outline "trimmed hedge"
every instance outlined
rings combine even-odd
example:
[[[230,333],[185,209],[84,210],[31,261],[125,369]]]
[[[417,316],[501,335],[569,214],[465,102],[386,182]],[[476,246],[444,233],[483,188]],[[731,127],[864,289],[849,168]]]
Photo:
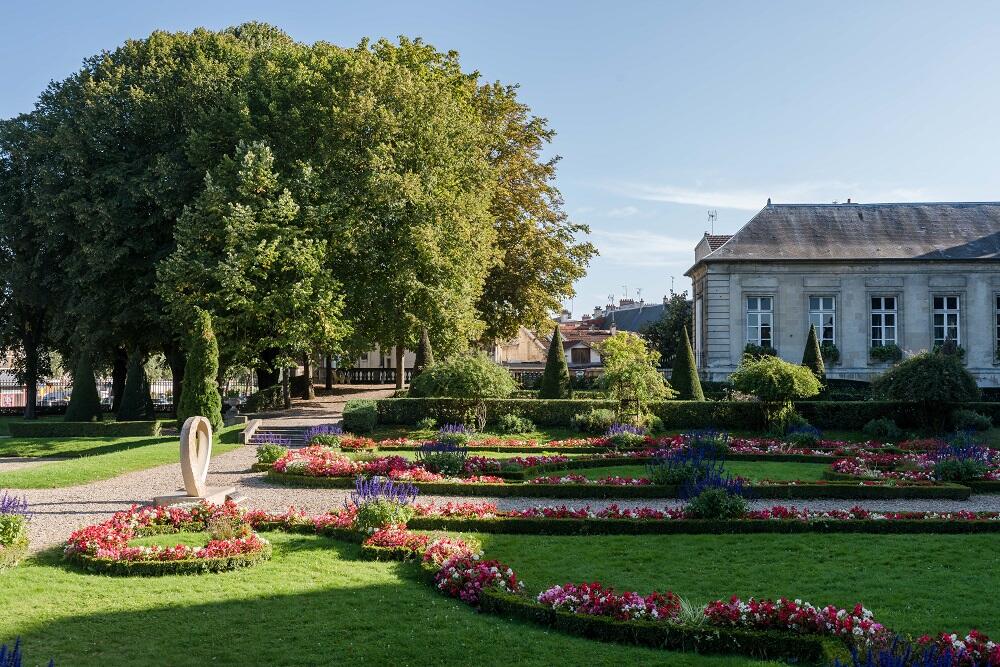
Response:
[[[221,572],[252,566],[270,558],[272,549],[269,543],[261,551],[252,553],[219,558],[194,558],[181,560],[153,561],[123,561],[103,559],[80,555],[70,556],[70,560],[89,572],[119,576],[157,576],[181,574],[197,574]]]
[[[663,520],[543,518],[490,518],[414,517],[408,521],[407,527],[413,530],[424,530],[497,534],[560,535],[634,535],[657,534],[748,534],[771,533],[789,534],[804,533],[943,534],[1000,533],[1000,521],[886,520],[799,521],[795,520],[705,520],[701,519]]]
[[[675,498],[680,487],[663,485],[623,486],[588,484],[463,484],[443,482],[411,482],[422,494],[483,497],[536,497],[578,499]],[[966,500],[972,492],[969,487],[956,484],[941,484],[933,486],[863,486],[853,482],[829,482],[783,485],[751,486],[754,497],[776,499],[812,499],[829,498],[852,499],[896,499],[905,498]],[[354,477],[320,477],[283,473],[271,470],[263,477],[268,482],[288,486],[315,488],[354,488]]]
[[[342,421],[344,431],[350,433],[361,435],[369,433],[373,431],[378,420],[376,401],[365,399],[355,399],[347,401],[343,410]],[[420,400],[418,399],[399,399],[403,400]]]
[[[19,438],[110,437],[159,437],[163,421],[157,421],[97,422],[20,421],[8,422],[10,437]]]
[[[691,652],[737,654],[765,660],[771,659],[810,664],[829,664],[838,658],[843,659],[849,655],[845,646],[837,641],[822,637],[775,631],[756,631],[710,626],[698,629],[648,621],[621,621],[612,618],[556,611],[527,598],[488,588],[481,591],[480,606],[482,611],[541,624],[562,632],[603,641],[640,645],[655,648]]]
[[[282,385],[278,384],[267,388],[261,389],[248,396],[243,406],[243,410],[248,413],[254,413],[269,410],[284,409],[284,398]]]

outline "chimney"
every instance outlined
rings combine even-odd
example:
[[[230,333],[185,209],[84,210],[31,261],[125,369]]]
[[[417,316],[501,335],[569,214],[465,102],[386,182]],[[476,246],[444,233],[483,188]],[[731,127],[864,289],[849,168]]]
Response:
[[[767,200],[767,206],[771,206],[772,202],[770,196]]]
[[[849,198],[851,197],[847,198],[846,202],[847,204],[851,204],[852,202],[851,203],[851,198]]]

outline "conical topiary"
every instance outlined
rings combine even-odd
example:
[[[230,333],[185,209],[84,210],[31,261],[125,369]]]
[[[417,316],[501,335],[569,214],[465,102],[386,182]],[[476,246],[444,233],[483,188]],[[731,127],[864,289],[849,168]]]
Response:
[[[214,430],[218,430],[223,426],[221,397],[218,388],[217,379],[219,368],[219,350],[209,313],[199,308],[196,312],[195,322],[192,328],[187,345],[187,358],[183,376],[181,397],[177,411],[178,427],[182,426],[186,419],[193,416],[203,416],[209,420]]]
[[[677,398],[681,400],[687,400],[704,401],[705,399],[696,366],[696,362],[687,331],[686,325],[682,330],[682,334],[679,338],[670,383],[673,389],[677,391]]]
[[[825,379],[825,365],[823,360],[814,325],[811,323],[802,362],[802,365],[810,369],[814,374],[821,381]]]
[[[130,356],[122,400],[116,417],[117,421],[146,421],[154,419],[153,404],[150,395],[150,389],[144,366],[144,358],[141,352],[135,351]]]
[[[73,382],[71,395],[64,419],[69,422],[83,422],[100,421],[102,417],[101,400],[97,389],[95,376],[89,353],[81,353],[73,375]]]
[[[433,352],[429,336],[428,330],[424,327],[416,353],[411,378],[415,378],[427,367],[434,364]]]
[[[572,398],[572,390],[568,368],[563,347],[563,340],[558,325],[556,325],[548,351],[546,365],[541,380],[538,398],[547,399]]]

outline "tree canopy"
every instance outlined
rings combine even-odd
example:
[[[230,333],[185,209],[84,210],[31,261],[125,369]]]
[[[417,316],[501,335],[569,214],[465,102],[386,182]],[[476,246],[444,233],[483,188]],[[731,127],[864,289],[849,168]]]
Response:
[[[682,352],[684,348],[680,347],[682,331],[688,330],[689,339],[692,326],[693,308],[686,292],[672,293],[666,303],[663,314],[659,320],[648,325],[643,329],[642,333],[652,348],[660,353],[660,362],[665,366],[673,366],[677,354]]]

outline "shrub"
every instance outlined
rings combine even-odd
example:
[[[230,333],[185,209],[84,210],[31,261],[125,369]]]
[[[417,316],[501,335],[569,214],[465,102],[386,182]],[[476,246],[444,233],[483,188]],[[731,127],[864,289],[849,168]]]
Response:
[[[739,518],[746,514],[749,507],[746,499],[739,495],[730,492],[723,488],[710,488],[703,490],[690,500],[685,507],[685,511],[690,517],[699,519],[722,520]]]
[[[382,499],[378,499],[358,506],[355,521],[356,528],[365,533],[371,533],[386,526],[395,525],[405,525],[413,516],[413,509],[409,506]]]
[[[839,362],[841,355],[838,347],[833,342],[827,341],[820,344],[820,353],[825,365],[832,365]]]
[[[202,416],[209,420],[214,431],[223,427],[221,396],[218,389],[219,349],[209,313],[202,309],[196,307],[194,324],[190,332],[187,347],[187,355],[180,399],[177,409],[178,428],[189,418],[195,416]]]
[[[934,478],[940,481],[951,482],[964,482],[983,478],[989,467],[983,462],[972,459],[945,459],[934,464]]]
[[[883,345],[875,346],[870,349],[870,355],[873,360],[884,362],[896,362],[901,360],[903,355],[901,348],[894,343],[890,343]]]
[[[647,430],[651,435],[656,436],[662,435],[666,430],[663,420],[658,415],[648,414],[644,416],[643,421]]]
[[[890,400],[907,400],[919,403],[925,423],[942,429],[947,417],[950,403],[977,400],[978,390],[975,380],[957,356],[948,354],[922,353],[903,361],[875,379],[872,389],[879,398]]]
[[[116,417],[118,421],[147,421],[154,419],[154,410],[148,380],[144,366],[143,355],[137,351],[130,355],[126,376],[126,380],[119,409]]]
[[[683,435],[685,443],[689,448],[703,452],[707,456],[720,459],[725,457],[729,450],[730,435],[725,432],[712,429],[700,429]]]
[[[551,399],[572,398],[573,394],[568,367],[566,362],[562,336],[558,325],[556,324],[547,354],[546,365],[539,384],[538,397],[544,399]]]
[[[803,356],[802,365],[812,371],[816,378],[822,381],[825,377],[825,368],[823,356],[818,341],[815,326],[810,324],[806,345]]]
[[[455,356],[448,360],[428,367],[410,384],[410,397],[451,397],[477,399],[490,398],[505,398],[511,395],[518,386],[509,371],[489,359],[484,353]]]
[[[13,421],[8,424],[9,433],[13,437],[43,438],[86,437],[141,437],[145,436],[154,437],[160,434],[162,422],[158,421],[135,421],[123,422],[107,421],[99,422]]]
[[[434,430],[437,426],[437,421],[432,417],[428,416],[424,417],[417,421],[416,427],[421,430]]]
[[[438,431],[436,437],[436,442],[440,444],[456,447],[466,447],[471,439],[472,433],[467,427],[462,424],[444,424]]]
[[[991,450],[975,441],[969,432],[961,432],[949,439],[949,445],[935,452],[934,477],[940,481],[953,482],[964,482],[982,478],[988,473],[991,456]]]
[[[89,353],[82,353],[73,374],[73,385],[69,403],[66,410],[64,421],[71,422],[83,422],[100,421],[102,417],[101,401],[96,385],[96,381]]]
[[[452,442],[443,442],[439,441],[421,445],[416,452],[417,458],[428,471],[449,476],[458,476],[463,472],[468,451],[464,444],[456,444]]]
[[[751,343],[747,343],[744,348],[743,353],[743,358],[758,359],[766,357],[773,357],[777,356],[777,352],[772,346],[762,346]]]
[[[656,460],[647,467],[650,477],[654,484],[682,486],[695,483],[709,475],[710,471],[717,468],[721,468],[721,463],[707,451],[693,448],[685,448],[671,452],[666,456]]]
[[[607,432],[615,421],[615,415],[613,410],[595,408],[587,412],[574,415],[572,419],[572,426],[577,430],[584,433],[596,435]]]
[[[358,477],[355,481],[355,490],[351,493],[349,505],[354,507],[356,511],[355,525],[358,530],[368,533],[373,533],[378,529],[388,525],[404,525],[413,517],[413,511],[410,505],[418,494],[417,488],[411,484],[401,484],[385,478],[375,477],[368,479]]]
[[[611,399],[618,401],[636,401],[641,414],[644,405],[651,401],[666,398],[672,398],[677,394],[666,382],[656,367],[659,357],[659,352],[648,349],[644,340],[636,334],[629,332],[619,332],[606,339],[599,347],[605,371],[599,380],[601,388],[606,391]]]
[[[814,396],[820,391],[820,382],[811,370],[804,367],[789,363],[777,357],[768,356],[758,359],[744,358],[739,367],[729,378],[737,390],[754,395],[764,406],[767,423],[773,428],[785,425],[794,400]]]
[[[285,447],[275,444],[266,443],[258,446],[256,450],[257,463],[268,464],[272,464],[283,456],[288,451]]]
[[[689,400],[704,401],[705,399],[697,369],[693,351],[687,331],[687,327],[683,327],[678,345],[671,376],[671,385],[677,393],[677,397],[681,400]]]
[[[993,424],[992,420],[989,416],[983,415],[972,410],[964,409],[959,409],[952,412],[951,418],[953,426],[959,430],[985,431],[991,429]]]
[[[606,439],[613,448],[621,450],[639,448],[645,444],[645,432],[642,428],[628,424],[614,423],[605,434]]]
[[[809,425],[800,425],[789,428],[786,433],[786,440],[797,447],[806,448],[814,447],[822,438],[822,432],[818,429]]]
[[[339,448],[341,443],[342,436],[330,434],[328,435],[317,435],[313,436],[309,439],[308,444],[313,445],[317,445],[332,448]]]
[[[496,432],[503,434],[529,433],[536,430],[535,424],[528,419],[512,413],[501,415],[496,421],[495,426]]]
[[[0,514],[0,546],[5,547],[10,547],[17,544],[26,537],[26,520],[24,516],[20,514]]]
[[[373,432],[378,420],[377,405],[374,400],[366,399],[355,399],[346,402],[343,412],[343,429],[348,432],[356,434],[366,434]]]
[[[265,410],[280,409],[284,407],[284,398],[281,384],[261,389],[248,396],[245,402],[244,407],[245,411],[249,413],[261,412]]]
[[[884,417],[870,420],[866,423],[863,429],[864,434],[868,439],[884,442],[896,442],[900,440],[904,437],[904,433],[891,418]]]

